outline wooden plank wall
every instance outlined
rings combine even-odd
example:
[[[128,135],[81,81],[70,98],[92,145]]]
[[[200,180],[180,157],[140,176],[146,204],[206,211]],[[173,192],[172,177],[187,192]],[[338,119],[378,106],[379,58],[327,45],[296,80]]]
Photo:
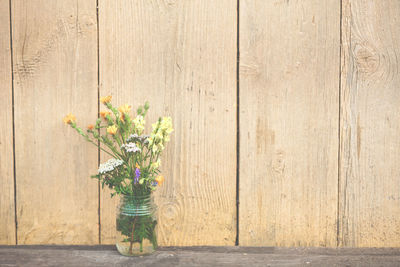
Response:
[[[161,245],[234,245],[236,234],[236,81],[236,2],[227,0],[215,1],[111,1],[101,0],[99,8],[100,56],[100,91],[102,95],[113,94],[116,103],[121,104],[126,103],[141,104],[148,100],[151,105],[149,116],[147,120],[148,126],[157,119],[157,115],[163,114],[173,116],[175,130],[168,148],[162,159],[164,174],[167,181],[157,193],[157,201],[159,209],[159,241]],[[113,243],[115,232],[115,202],[109,201],[109,192],[104,192],[101,199],[101,215],[102,243]]]
[[[338,1],[276,1],[251,0],[240,2],[240,179],[239,241],[241,245],[285,246],[336,246],[336,226],[338,187],[338,127],[340,24],[340,5]]]
[[[14,185],[13,162],[13,129],[12,106],[12,83],[11,60],[10,32],[9,1],[0,1],[0,30],[0,86],[0,98],[2,102],[2,111],[0,114],[0,123],[1,127],[0,136],[0,244],[15,244],[16,240],[15,217]]]
[[[340,224],[339,241],[341,246],[374,247],[387,247],[400,246],[400,170],[399,166],[400,152],[400,35],[400,2],[395,0],[387,1],[354,1],[344,0],[343,5],[342,37],[343,51],[342,55],[340,153]]]
[[[234,245],[237,234],[239,246],[315,246],[400,247],[400,173],[397,162],[400,157],[400,104],[400,3],[396,0],[371,1],[361,0],[298,1],[292,0],[186,1],[182,0],[132,1],[82,0],[74,1],[34,1],[12,0],[0,2],[0,95],[3,105],[0,117],[0,244],[110,244],[114,242],[116,199],[111,200],[107,191],[99,191],[98,183],[88,177],[106,157],[61,122],[67,112],[74,112],[83,128],[98,117],[98,95],[112,94],[115,105],[127,103],[137,106],[147,100],[151,103],[148,126],[161,114],[173,116],[175,127],[172,140],[163,158],[163,168],[166,181],[156,194],[159,211],[159,237],[161,245]]]
[[[80,124],[86,125],[97,116],[97,40],[96,1],[81,0],[72,2],[60,0],[49,1],[45,0],[35,1],[12,0],[13,57],[15,106],[15,138],[18,239],[18,244],[93,244],[98,242],[98,184],[89,177],[97,170],[97,148],[85,142],[72,130],[63,125],[62,118],[67,112],[74,112]]]

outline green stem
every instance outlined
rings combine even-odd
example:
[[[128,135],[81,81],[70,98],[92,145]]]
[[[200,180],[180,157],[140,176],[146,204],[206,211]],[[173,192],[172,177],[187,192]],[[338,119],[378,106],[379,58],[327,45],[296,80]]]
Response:
[[[90,139],[88,135],[84,134],[82,130],[81,129],[77,127],[75,123],[71,124],[71,127],[75,129],[78,133],[79,134],[84,137],[87,141],[91,143],[106,153],[112,156],[115,156],[113,155],[109,152],[105,150],[96,143]]]
[[[114,154],[115,155],[111,155],[116,157],[123,160],[123,158],[122,154],[118,153],[118,152],[114,146],[109,144],[100,138],[100,136],[97,137],[93,135],[93,139],[94,138],[99,141],[110,149]]]
[[[97,144],[91,140],[88,140],[88,141],[99,148],[99,149],[112,156],[114,157],[116,156],[112,154],[101,147]]]
[[[134,235],[135,225],[136,215],[133,220],[132,227],[132,229],[130,241],[129,253],[132,254],[133,254],[133,249]]]

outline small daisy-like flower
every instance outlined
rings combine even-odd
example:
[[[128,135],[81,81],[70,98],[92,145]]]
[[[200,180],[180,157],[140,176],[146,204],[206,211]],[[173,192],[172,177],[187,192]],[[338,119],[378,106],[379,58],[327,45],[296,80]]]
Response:
[[[106,118],[108,116],[106,115],[111,115],[111,112],[107,111],[102,111],[101,110],[100,115],[102,118]]]
[[[107,127],[107,133],[112,134],[110,135],[115,135],[118,129],[116,125],[112,125],[112,126]]]
[[[131,134],[126,140],[126,142],[142,142],[140,143],[144,142],[144,144],[149,137],[149,135],[140,135],[140,136],[136,134]]]
[[[125,105],[121,105],[118,109],[122,115],[124,113],[129,113],[130,109],[131,111],[131,106],[127,104],[123,104]]]
[[[121,115],[120,114],[120,119],[124,124],[125,122],[125,114],[128,114],[131,109],[131,106],[127,104],[123,104],[125,105],[121,105],[118,109],[119,110]]]
[[[126,140],[126,142],[134,142],[138,140],[139,136],[136,134],[131,134]]]
[[[111,159],[110,159],[106,162],[99,165],[98,172],[98,173],[102,174],[107,173],[112,171],[116,168],[122,165],[123,163],[123,161],[118,159],[113,158]]]
[[[111,95],[107,95],[109,96],[102,97],[100,98],[100,102],[104,104],[109,103],[111,101],[112,97]]]
[[[164,176],[160,175],[158,176],[157,176],[155,180],[157,183],[157,184],[162,185],[162,184],[164,181]]]
[[[63,120],[65,124],[70,124],[76,121],[76,118],[73,114],[69,113],[69,114],[65,116]]]
[[[94,129],[94,125],[92,124],[91,124],[86,127],[90,130],[93,130]]]
[[[129,142],[131,143],[123,144],[121,145],[121,149],[123,149],[127,152],[132,153],[141,152],[141,149],[138,147],[137,147],[135,143]]]

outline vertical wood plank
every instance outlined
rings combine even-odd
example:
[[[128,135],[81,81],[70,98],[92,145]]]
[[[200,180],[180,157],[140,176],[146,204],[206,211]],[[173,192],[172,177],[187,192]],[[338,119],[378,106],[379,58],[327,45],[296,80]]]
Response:
[[[239,244],[254,246],[336,246],[337,197],[338,193],[338,135],[339,95],[340,1],[286,1],[240,0],[240,181]]]
[[[342,7],[342,45],[341,105],[340,182],[340,224],[339,241],[341,246],[373,247],[400,247],[400,173],[399,163],[400,155],[400,116],[400,2],[395,0],[381,1],[344,0]]]
[[[133,103],[136,107],[146,100],[150,100],[150,113],[147,120],[148,124],[156,120],[159,115],[172,115],[175,128],[171,142],[164,154],[162,170],[167,180],[157,193],[157,202],[159,206],[159,241],[161,245],[233,245],[235,240],[236,144],[236,15],[236,1],[223,0],[189,1],[182,0],[140,1],[109,1],[101,0],[99,9],[100,15],[100,75],[102,96],[111,93],[114,97],[114,104]],[[103,192],[101,199],[102,243],[113,243],[115,232],[115,210],[116,200],[110,201],[108,192]]]
[[[15,85],[15,124],[18,231],[18,244],[98,244],[98,189],[97,182],[89,177],[97,170],[97,148],[91,147],[75,132],[63,124],[62,119],[67,112],[74,112],[78,119],[77,123],[84,126],[97,118],[97,46],[96,1],[79,0],[75,1],[34,1],[12,0],[13,49]]]
[[[2,111],[0,114],[0,123],[1,127],[0,136],[0,216],[0,244],[15,244],[15,226],[14,185],[13,162],[13,133],[12,110],[12,83],[11,60],[10,33],[10,26],[9,5],[9,1],[0,1],[0,8],[0,38],[0,98],[2,102]]]

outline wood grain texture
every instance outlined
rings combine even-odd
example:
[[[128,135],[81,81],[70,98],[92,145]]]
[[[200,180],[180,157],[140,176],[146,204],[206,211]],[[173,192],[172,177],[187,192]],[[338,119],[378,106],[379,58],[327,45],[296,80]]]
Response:
[[[12,5],[13,49],[15,85],[15,121],[18,237],[18,244],[98,244],[98,183],[89,177],[97,170],[98,155],[97,148],[87,143],[70,128],[64,125],[62,118],[67,112],[74,112],[78,119],[78,124],[85,126],[97,118],[97,46],[96,1],[79,0],[75,1],[33,1],[13,0]]]
[[[0,1],[0,8],[0,39],[0,98],[2,102],[2,111],[0,114],[0,123],[1,127],[0,136],[0,244],[15,244],[15,218],[14,185],[13,162],[13,141],[12,100],[12,82],[11,59],[10,34],[10,26],[9,5],[9,1]]]
[[[247,246],[336,246],[336,228],[338,184],[338,108],[340,24],[340,1],[284,1],[242,0],[240,4],[240,179],[239,244]]]
[[[263,247],[226,247],[222,246],[214,247],[167,247],[161,248],[153,254],[145,257],[122,257],[113,246],[25,246],[9,247],[0,247],[0,265],[10,267],[27,267],[70,266],[103,267],[150,266],[167,267],[207,266],[230,267],[238,267],[249,266],[254,267],[277,266],[283,267],[304,266],[373,266],[398,267],[400,260],[400,248],[394,248],[285,248]]]
[[[223,0],[189,1],[184,0],[136,1],[110,1],[100,0],[99,10],[100,14],[100,65],[101,95],[112,93],[117,104],[133,103],[135,107],[148,99],[150,103],[150,112],[147,123],[153,122],[161,115],[170,115],[173,119],[175,131],[163,156],[162,168],[166,181],[156,194],[159,208],[159,244],[164,245],[234,245],[236,232],[235,228],[236,152],[236,24],[236,1]],[[102,243],[113,243],[115,232],[115,202],[109,201],[109,192],[103,192],[101,200]]]
[[[400,106],[400,2],[395,0],[383,1],[352,1],[344,0],[342,8],[343,19],[342,26],[342,75],[341,84],[340,175],[340,224],[339,241],[341,246],[373,247],[400,247],[400,170],[399,166],[400,154],[400,122],[399,118]]]

